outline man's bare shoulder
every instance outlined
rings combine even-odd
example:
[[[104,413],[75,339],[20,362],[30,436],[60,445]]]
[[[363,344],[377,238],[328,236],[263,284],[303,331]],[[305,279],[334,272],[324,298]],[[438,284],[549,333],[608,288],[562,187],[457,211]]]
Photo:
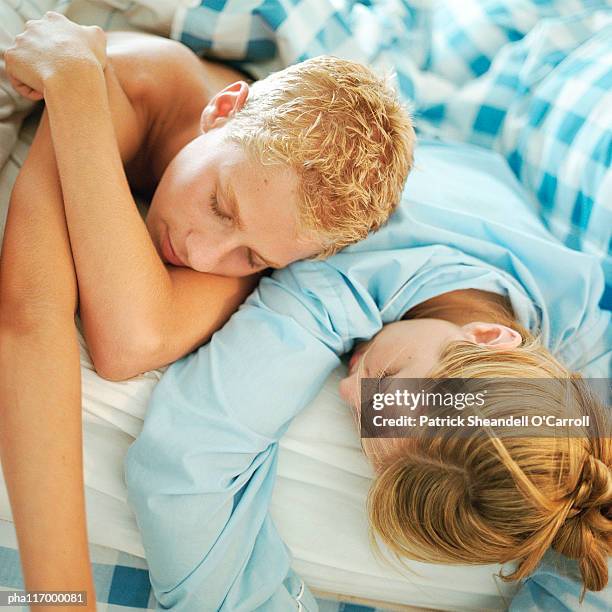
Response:
[[[157,104],[164,109],[169,105],[175,109],[182,104],[190,107],[181,109],[183,117],[186,110],[196,109],[198,114],[206,103],[219,91],[228,85],[238,80],[252,81],[247,75],[220,63],[200,58],[191,50],[180,42],[151,34],[132,32],[108,32],[107,37],[107,47],[109,56],[122,86],[132,101],[144,100],[149,104]]]
[[[171,96],[175,97],[204,91],[201,82],[201,67],[199,58],[188,48],[176,41],[150,34],[134,32],[108,32],[107,37],[107,53],[123,89],[132,102],[144,101],[149,104],[154,104]]]

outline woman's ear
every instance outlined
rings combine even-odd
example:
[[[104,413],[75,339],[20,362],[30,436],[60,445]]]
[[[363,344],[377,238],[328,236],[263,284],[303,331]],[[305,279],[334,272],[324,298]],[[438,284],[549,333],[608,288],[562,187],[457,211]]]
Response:
[[[521,335],[516,331],[504,325],[494,323],[474,322],[463,326],[462,330],[466,334],[466,338],[478,345],[496,350],[510,350],[519,347],[523,340]]]
[[[209,102],[202,112],[200,123],[202,131],[206,132],[213,128],[220,127],[236,113],[243,108],[247,100],[249,93],[249,85],[243,81],[238,81],[226,87],[214,96]]]

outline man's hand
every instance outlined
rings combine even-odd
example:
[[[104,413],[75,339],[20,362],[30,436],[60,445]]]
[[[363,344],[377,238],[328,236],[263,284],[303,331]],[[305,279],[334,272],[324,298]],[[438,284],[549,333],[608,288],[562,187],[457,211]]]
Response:
[[[102,29],[97,26],[81,26],[72,22],[59,13],[47,12],[42,19],[28,21],[24,32],[16,37],[14,45],[5,52],[6,69],[12,85],[19,94],[31,100],[39,100],[43,98],[47,81],[60,73],[69,73],[76,66],[86,63],[99,65],[104,69],[106,65],[106,36]]]

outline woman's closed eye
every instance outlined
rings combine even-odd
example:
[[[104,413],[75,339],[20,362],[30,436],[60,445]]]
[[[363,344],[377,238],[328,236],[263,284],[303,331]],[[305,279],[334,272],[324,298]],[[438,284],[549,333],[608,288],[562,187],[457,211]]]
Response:
[[[360,378],[368,378],[377,380],[379,383],[392,376],[397,372],[392,370],[389,366],[377,369],[371,368],[365,361],[359,371]]]
[[[389,388],[389,386],[393,384],[393,376],[399,372],[393,370],[390,368],[385,368],[378,371],[375,377],[377,381],[377,384],[379,391],[384,391]]]
[[[397,372],[392,370],[391,368],[386,368],[379,370],[376,375],[376,379],[377,378],[379,382],[385,381],[385,380],[394,376]]]

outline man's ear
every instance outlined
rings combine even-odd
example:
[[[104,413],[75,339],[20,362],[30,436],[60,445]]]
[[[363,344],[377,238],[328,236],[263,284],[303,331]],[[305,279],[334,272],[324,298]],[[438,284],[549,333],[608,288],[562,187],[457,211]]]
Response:
[[[204,133],[222,125],[236,113],[242,109],[247,100],[249,93],[249,85],[244,81],[238,81],[226,87],[218,93],[212,98],[204,109],[201,116],[201,128]]]
[[[519,347],[523,340],[521,335],[516,331],[504,325],[494,323],[474,322],[463,326],[462,329],[466,335],[467,339],[480,346],[486,347],[495,350],[510,350]]]

